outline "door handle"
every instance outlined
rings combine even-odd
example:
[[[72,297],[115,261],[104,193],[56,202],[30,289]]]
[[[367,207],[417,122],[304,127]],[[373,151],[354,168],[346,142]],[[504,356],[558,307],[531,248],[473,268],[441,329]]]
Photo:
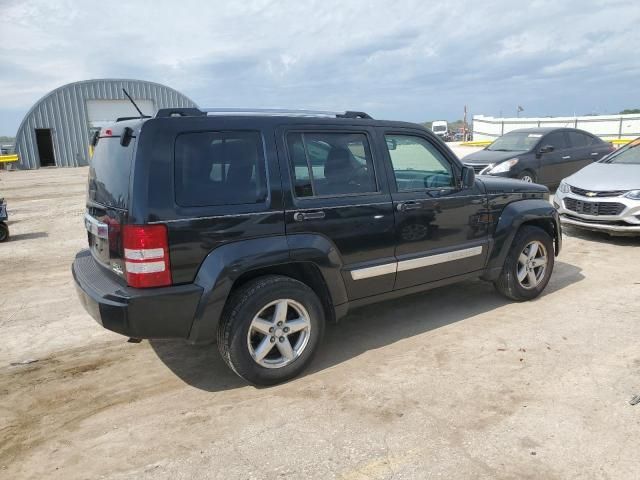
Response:
[[[300,222],[305,220],[309,220],[324,219],[325,217],[325,211],[316,211],[314,212],[296,212],[293,217],[295,221]]]
[[[409,201],[407,202],[402,202],[397,205],[397,210],[401,212],[404,212],[410,210],[415,210],[420,209],[422,208],[422,204],[421,202],[413,201]]]
[[[598,152],[593,152],[592,151],[591,156],[597,156],[601,154]]]
[[[563,156],[562,159],[564,160],[569,159],[572,157],[568,155],[567,156]]]

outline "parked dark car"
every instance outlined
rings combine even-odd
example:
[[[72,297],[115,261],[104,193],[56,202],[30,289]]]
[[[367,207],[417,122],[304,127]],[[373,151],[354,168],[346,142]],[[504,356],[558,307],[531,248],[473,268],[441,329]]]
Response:
[[[462,160],[464,164],[471,166],[477,174],[514,178],[529,182],[539,183],[550,187],[559,185],[560,181],[589,164],[600,159],[615,150],[614,146],[587,132],[572,128],[541,127],[515,130],[500,137],[484,149],[466,156]]]
[[[101,131],[90,166],[85,220],[89,249],[78,253],[72,267],[79,296],[87,311],[104,327],[135,339],[182,338],[196,344],[216,341],[223,359],[238,375],[255,384],[273,384],[297,376],[316,353],[327,321],[334,321],[355,307],[477,277],[493,282],[501,293],[518,302],[538,297],[548,283],[561,243],[561,227],[545,186],[486,176],[477,180],[472,168],[463,166],[443,142],[421,125],[374,120],[364,113],[348,112],[336,115],[285,112],[265,114],[223,114],[189,109],[160,110],[155,118],[119,122]]]

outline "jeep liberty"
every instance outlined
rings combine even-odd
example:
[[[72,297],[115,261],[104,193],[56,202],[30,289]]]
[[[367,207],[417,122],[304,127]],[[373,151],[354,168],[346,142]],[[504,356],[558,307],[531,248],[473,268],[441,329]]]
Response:
[[[180,338],[192,343],[216,343],[224,360],[239,376],[254,384],[269,385],[296,377],[310,362],[320,344],[326,322],[338,320],[356,307],[477,277],[494,283],[499,292],[516,302],[534,299],[546,288],[561,246],[561,227],[546,186],[498,177],[476,177],[472,168],[464,165],[437,136],[418,124],[375,120],[363,112],[255,111],[161,109],[155,117],[120,121],[100,131],[90,165],[85,221],[89,248],[78,253],[71,267],[82,305],[103,327],[134,339]]]

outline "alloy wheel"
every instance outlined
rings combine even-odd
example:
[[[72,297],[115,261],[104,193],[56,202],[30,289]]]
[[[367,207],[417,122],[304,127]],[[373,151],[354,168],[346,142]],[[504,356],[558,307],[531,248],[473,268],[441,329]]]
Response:
[[[311,322],[307,310],[299,303],[291,299],[279,299],[264,306],[253,319],[249,327],[247,342],[250,354],[254,361],[264,368],[281,368],[295,361],[303,352],[308,344],[311,330]]]
[[[546,247],[540,242],[535,240],[528,243],[518,257],[517,270],[517,279],[521,286],[526,289],[532,289],[539,285],[544,278],[548,262]]]

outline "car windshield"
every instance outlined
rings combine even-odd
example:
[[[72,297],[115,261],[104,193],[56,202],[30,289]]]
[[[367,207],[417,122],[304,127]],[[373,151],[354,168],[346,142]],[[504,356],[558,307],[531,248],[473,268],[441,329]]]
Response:
[[[603,160],[603,163],[618,164],[631,164],[640,165],[640,147],[640,137],[619,150]]]
[[[446,130],[446,127],[442,125],[438,125],[433,127],[433,131],[442,131]]]
[[[487,147],[487,150],[494,151],[527,151],[533,148],[542,136],[542,134],[526,132],[512,132],[504,135],[495,140],[492,144]]]

